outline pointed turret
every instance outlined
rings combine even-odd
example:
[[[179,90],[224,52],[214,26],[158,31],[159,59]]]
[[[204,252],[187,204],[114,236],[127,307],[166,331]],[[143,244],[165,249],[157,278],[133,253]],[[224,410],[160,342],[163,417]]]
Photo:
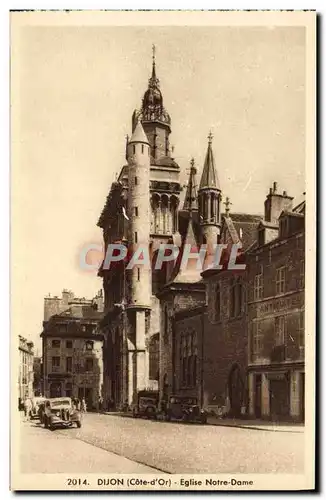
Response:
[[[142,125],[139,119],[134,130],[132,136],[129,141],[129,144],[136,143],[143,143],[149,145],[148,139],[145,133]]]
[[[204,164],[203,171],[200,183],[198,196],[199,202],[199,211],[200,223],[202,230],[202,241],[210,246],[218,243],[219,233],[220,235],[221,217],[220,205],[221,201],[221,191],[215,165],[212,147],[212,139],[213,137],[210,131],[208,138],[208,146]]]
[[[186,193],[184,203],[183,209],[190,212],[198,209],[197,186],[196,177],[197,171],[195,167],[195,163],[192,157],[190,164],[190,170]]]
[[[220,187],[215,165],[214,157],[212,147],[212,141],[213,137],[210,131],[208,138],[208,146],[204,164],[202,175],[200,183],[200,190],[205,189],[215,189],[220,190]]]

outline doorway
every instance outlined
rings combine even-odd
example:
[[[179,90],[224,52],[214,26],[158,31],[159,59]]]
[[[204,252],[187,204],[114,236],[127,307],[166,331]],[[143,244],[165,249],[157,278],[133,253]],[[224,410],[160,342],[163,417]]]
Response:
[[[304,424],[305,418],[305,373],[300,373],[300,419]]]
[[[60,397],[62,396],[61,387],[61,382],[52,382],[50,385],[50,398],[55,398]]]
[[[234,364],[230,371],[228,382],[228,388],[230,403],[230,412],[232,416],[237,417],[241,416],[241,410],[243,399],[243,395],[244,383],[241,374],[240,368],[238,364]]]
[[[288,380],[286,378],[280,379],[270,380],[270,412],[273,420],[283,420],[288,418],[290,414],[290,392]]]
[[[261,418],[261,406],[262,392],[261,388],[262,384],[262,375],[260,374],[256,374],[255,377],[255,417],[257,418]]]

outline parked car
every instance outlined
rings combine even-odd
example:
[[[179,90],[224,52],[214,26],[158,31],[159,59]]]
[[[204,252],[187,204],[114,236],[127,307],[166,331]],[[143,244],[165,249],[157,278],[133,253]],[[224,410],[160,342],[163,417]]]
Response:
[[[55,398],[46,400],[45,403],[43,419],[44,427],[52,429],[59,427],[72,427],[75,423],[78,428],[82,427],[81,426],[81,412],[72,403],[71,398],[65,397],[60,398]]]
[[[201,408],[198,404],[197,398],[193,397],[189,397],[181,396],[171,395],[168,400],[167,404],[165,404],[164,414],[165,420],[169,421],[172,420],[178,420],[186,422],[199,422],[203,424],[207,424],[207,414],[205,410]]]
[[[31,399],[31,408],[29,414],[30,419],[34,419],[39,418],[39,407],[45,400],[45,398],[41,397],[35,397]]]
[[[137,397],[137,403],[133,407],[132,411],[134,417],[144,417],[150,419],[157,419],[158,409],[158,403],[159,395],[157,391],[139,391]]]

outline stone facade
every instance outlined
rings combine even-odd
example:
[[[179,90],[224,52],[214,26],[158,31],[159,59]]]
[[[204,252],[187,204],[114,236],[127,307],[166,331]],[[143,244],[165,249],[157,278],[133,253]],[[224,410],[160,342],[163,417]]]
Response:
[[[55,314],[43,323],[42,342],[43,373],[44,395],[48,397],[58,397],[62,396],[84,398],[89,409],[98,409],[99,401],[102,397],[103,387],[103,345],[102,336],[97,331],[99,322],[103,313],[99,311],[94,301],[73,298],[68,304],[68,308],[59,314]]]
[[[20,400],[25,400],[26,398],[30,398],[34,396],[33,387],[33,376],[34,344],[23,337],[19,336],[19,364],[18,387],[18,391]]]
[[[264,244],[264,234],[260,235],[262,244],[250,252],[248,263],[248,317],[249,339],[248,361],[249,415],[275,420],[286,419],[304,421],[304,389],[305,385],[304,356],[305,339],[304,316],[305,307],[304,286],[305,258],[304,203],[292,210],[292,206],[279,207],[281,197],[278,195],[277,204],[278,215],[277,223],[278,229],[273,238]],[[264,232],[263,224],[259,231]]]

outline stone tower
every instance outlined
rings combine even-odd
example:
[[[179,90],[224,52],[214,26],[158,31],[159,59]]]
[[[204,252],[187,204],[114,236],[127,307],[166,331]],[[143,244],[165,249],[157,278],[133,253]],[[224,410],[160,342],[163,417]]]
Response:
[[[138,121],[127,147],[128,171],[128,200],[129,234],[128,239],[131,255],[143,260],[143,264],[133,264],[127,272],[127,281],[129,285],[127,308],[129,326],[127,335],[135,350],[129,354],[130,360],[130,381],[128,391],[128,401],[134,401],[138,391],[147,387],[148,383],[148,365],[146,345],[148,319],[151,308],[151,266],[146,262],[145,255],[149,250],[150,224],[150,149],[148,140],[140,121]]]
[[[152,73],[148,83],[148,87],[144,94],[140,110],[135,110],[132,117],[132,130],[134,131],[138,121],[140,120],[149,142],[150,148],[151,181],[150,186],[150,193],[151,215],[150,227],[151,239],[154,244],[164,242],[173,234],[178,232],[178,211],[180,188],[179,179],[180,169],[172,156],[169,139],[171,132],[171,119],[163,104],[163,96],[160,87],[160,82],[156,75],[155,48],[153,45]]]
[[[215,165],[212,147],[212,134],[210,133],[208,137],[208,146],[198,193],[199,211],[199,215],[202,238],[202,243],[206,243],[210,247],[218,242],[221,224],[221,212],[220,208],[221,202],[221,191]]]

